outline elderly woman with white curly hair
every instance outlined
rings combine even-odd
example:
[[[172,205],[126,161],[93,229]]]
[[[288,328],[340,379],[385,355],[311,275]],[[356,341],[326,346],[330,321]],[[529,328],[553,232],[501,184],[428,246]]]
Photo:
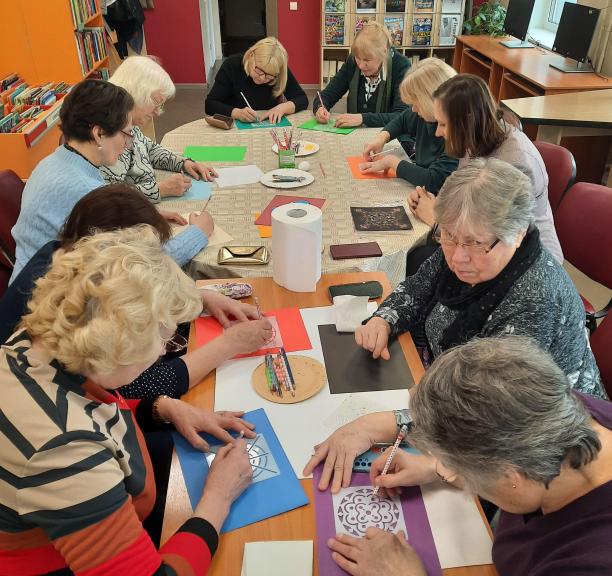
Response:
[[[500,576],[578,576],[612,574],[610,539],[612,535],[612,403],[572,390],[565,374],[532,339],[512,335],[474,340],[444,353],[424,375],[412,398],[409,411],[383,412],[363,416],[341,428],[319,447],[308,469],[330,453],[359,454],[376,442],[392,442],[402,421],[413,425],[408,440],[422,451],[423,456],[397,451],[387,475],[380,475],[389,455],[388,450],[373,463],[370,475],[373,485],[381,487],[381,497],[395,493],[399,487],[435,483],[449,483],[479,495],[499,506],[500,514],[493,541],[493,561]],[[334,559],[350,576],[426,576],[422,563],[403,535],[370,528],[363,539],[340,535],[328,542]]]

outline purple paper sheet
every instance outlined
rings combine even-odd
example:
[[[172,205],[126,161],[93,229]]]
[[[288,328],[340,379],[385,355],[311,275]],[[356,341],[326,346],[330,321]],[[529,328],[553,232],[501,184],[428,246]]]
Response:
[[[418,554],[426,569],[428,576],[440,576],[442,572],[420,488],[416,487],[403,488],[400,499],[407,531],[408,541]],[[335,536],[335,521],[333,515],[333,508],[332,495],[329,489],[324,492],[319,491],[317,487],[322,471],[322,464],[313,471],[314,498],[316,522],[318,567],[320,576],[344,576],[348,574],[334,562],[327,544],[328,539]],[[353,473],[350,486],[370,486],[369,474],[364,473]]]

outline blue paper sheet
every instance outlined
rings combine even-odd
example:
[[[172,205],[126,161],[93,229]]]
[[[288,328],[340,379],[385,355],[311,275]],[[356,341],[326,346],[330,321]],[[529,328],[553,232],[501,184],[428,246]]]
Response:
[[[208,200],[211,195],[213,186],[211,182],[207,182],[202,180],[198,180],[192,179],[192,185],[180,199],[187,200]]]
[[[246,129],[269,128],[274,128],[292,126],[291,122],[284,116],[279,122],[275,124],[270,122],[267,120],[259,121],[261,122],[246,123],[239,120],[235,120],[235,123],[238,129]]]
[[[263,409],[259,409],[245,414],[244,418],[256,425],[257,438],[247,440],[247,447],[253,470],[253,482],[233,504],[221,532],[227,532],[299,507],[308,503],[308,499],[287,458]],[[211,461],[220,444],[218,440],[206,434],[201,435],[211,446],[211,453],[205,454],[196,450],[179,434],[175,432],[174,437],[176,449],[192,507],[195,508],[201,497]]]

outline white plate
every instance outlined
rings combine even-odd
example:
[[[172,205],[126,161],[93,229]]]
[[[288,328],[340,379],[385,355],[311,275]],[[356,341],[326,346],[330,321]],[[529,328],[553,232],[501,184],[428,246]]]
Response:
[[[313,142],[307,141],[299,141],[299,150],[297,154],[296,152],[296,157],[301,157],[308,156],[314,154],[319,151],[320,147],[319,144]],[[278,154],[278,147],[275,142],[272,147],[272,151],[276,154]]]
[[[281,169],[276,169],[266,173],[261,177],[260,182],[268,187],[286,189],[302,187],[311,184],[314,180],[314,176],[311,174],[305,171],[293,168],[285,168]],[[274,174],[286,176],[304,177],[305,179],[300,182],[276,182],[272,179]]]

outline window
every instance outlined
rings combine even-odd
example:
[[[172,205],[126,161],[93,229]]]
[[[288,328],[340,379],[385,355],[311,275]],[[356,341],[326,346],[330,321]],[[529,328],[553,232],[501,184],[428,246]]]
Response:
[[[551,24],[558,25],[563,9],[565,2],[576,3],[576,0],[551,0],[549,9],[548,18],[548,22]]]

